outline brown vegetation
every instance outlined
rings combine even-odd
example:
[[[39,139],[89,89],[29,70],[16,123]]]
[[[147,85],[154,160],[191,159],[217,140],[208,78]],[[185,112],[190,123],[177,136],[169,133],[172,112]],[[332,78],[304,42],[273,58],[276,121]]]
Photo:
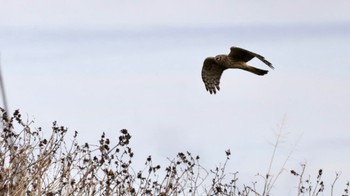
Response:
[[[169,160],[169,164],[165,167],[154,164],[151,156],[146,158],[144,169],[136,171],[132,166],[134,153],[129,146],[131,135],[126,129],[121,129],[118,141],[111,141],[103,132],[96,146],[88,143],[78,144],[77,140],[78,132],[74,134],[72,142],[67,143],[68,139],[66,139],[67,128],[59,126],[55,121],[52,126],[52,132],[49,138],[44,138],[42,128],[32,128],[31,122],[24,122],[17,109],[11,117],[1,108],[2,116],[2,131],[0,139],[0,195],[158,195],[162,196],[171,195],[235,195],[239,196],[254,195],[269,195],[273,186],[279,175],[284,169],[283,167],[279,174],[274,177],[270,174],[270,170],[263,176],[265,184],[262,190],[257,190],[254,184],[250,186],[241,186],[237,185],[238,173],[227,173],[225,169],[231,155],[230,150],[225,151],[226,155],[226,160],[221,166],[211,170],[207,170],[201,165],[199,156],[193,156],[190,152],[178,153],[176,158]],[[302,164],[302,171],[298,173],[292,169],[291,173],[299,178],[297,195],[317,195],[323,191],[325,186],[322,180],[322,170],[319,170],[316,186],[312,188],[310,179],[304,180],[303,175],[306,167]],[[343,194],[348,195],[349,182]],[[339,177],[338,175],[332,186],[332,194],[334,184]],[[278,139],[275,146],[275,150],[278,145]]]

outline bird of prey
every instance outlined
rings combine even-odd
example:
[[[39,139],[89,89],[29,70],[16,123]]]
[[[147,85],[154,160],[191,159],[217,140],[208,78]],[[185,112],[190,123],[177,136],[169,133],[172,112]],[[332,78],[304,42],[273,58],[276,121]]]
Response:
[[[216,94],[217,91],[220,90],[219,83],[220,85],[220,79],[223,71],[229,68],[235,68],[244,70],[259,75],[264,75],[268,73],[268,71],[251,66],[246,63],[255,57],[256,57],[271,68],[274,69],[271,63],[262,56],[253,52],[241,48],[235,47],[231,47],[229,55],[218,55],[214,57],[209,57],[205,59],[203,64],[202,71],[202,79],[205,85],[207,91],[209,91],[211,95],[212,93]]]

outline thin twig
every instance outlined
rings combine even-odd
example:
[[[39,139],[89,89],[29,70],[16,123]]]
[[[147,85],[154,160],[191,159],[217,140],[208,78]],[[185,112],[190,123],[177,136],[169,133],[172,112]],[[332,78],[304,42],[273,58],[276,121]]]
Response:
[[[269,177],[271,177],[270,172],[271,174],[272,165],[275,158],[276,152],[279,145],[281,141],[282,133],[284,127],[285,121],[285,116],[284,116],[281,124],[278,131],[276,141],[274,145],[273,152],[271,157],[269,166],[268,171],[267,171],[264,185],[263,194],[262,194],[263,196],[268,195],[270,189],[271,184],[271,180],[273,180]]]
[[[336,176],[332,184],[331,185],[331,196],[333,196],[334,186],[336,182],[339,178],[339,177],[341,174],[341,172],[336,172]]]

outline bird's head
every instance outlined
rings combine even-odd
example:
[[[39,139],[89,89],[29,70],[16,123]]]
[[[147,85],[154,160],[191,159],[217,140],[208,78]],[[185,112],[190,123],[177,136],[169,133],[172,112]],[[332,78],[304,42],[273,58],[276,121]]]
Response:
[[[216,55],[218,56],[214,56],[216,57],[214,58],[217,63],[223,63],[225,60],[227,56],[228,55]]]

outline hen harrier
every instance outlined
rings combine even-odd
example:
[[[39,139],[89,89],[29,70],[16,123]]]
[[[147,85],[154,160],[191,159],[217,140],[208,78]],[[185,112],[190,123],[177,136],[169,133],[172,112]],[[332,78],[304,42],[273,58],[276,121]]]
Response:
[[[202,79],[205,85],[206,89],[210,94],[214,93],[215,94],[217,90],[221,90],[219,86],[221,76],[224,70],[229,68],[233,68],[242,69],[258,75],[264,75],[268,73],[268,70],[259,69],[255,67],[249,65],[246,63],[255,57],[257,58],[273,69],[274,68],[270,62],[266,60],[263,56],[241,48],[235,47],[231,47],[229,55],[218,55],[215,57],[210,57],[206,58],[203,64],[202,71]]]

